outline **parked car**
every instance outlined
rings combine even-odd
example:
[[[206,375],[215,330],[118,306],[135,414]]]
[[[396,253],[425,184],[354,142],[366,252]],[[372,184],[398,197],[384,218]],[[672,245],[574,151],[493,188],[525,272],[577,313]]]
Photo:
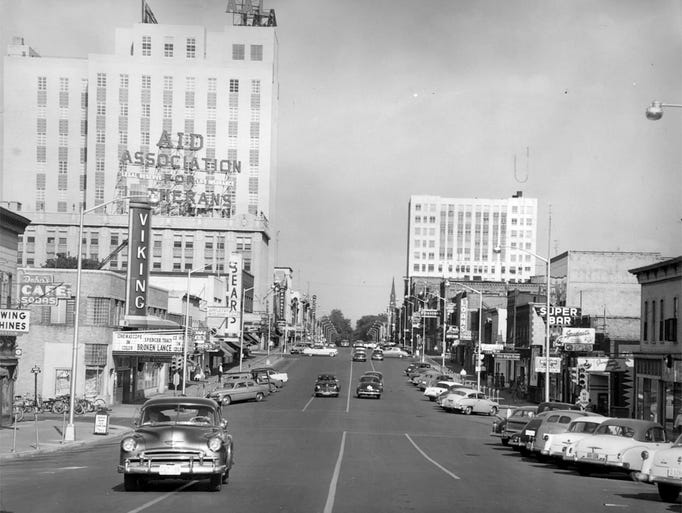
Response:
[[[314,394],[316,397],[323,396],[328,396],[339,397],[340,388],[338,380],[336,376],[332,374],[320,374],[317,378],[314,387]]]
[[[123,474],[125,491],[133,491],[145,487],[149,480],[170,478],[191,480],[208,478],[210,491],[219,491],[228,478],[233,463],[234,445],[231,435],[227,431],[227,420],[223,418],[218,403],[211,399],[190,397],[163,397],[149,399],[143,404],[134,431],[121,440],[118,472]]]
[[[475,389],[460,383],[458,383],[448,388],[450,389],[445,391],[438,396],[437,396],[435,401],[438,406],[442,407],[444,401],[452,391],[458,390],[475,391]]]
[[[380,399],[382,393],[383,387],[380,382],[379,379],[373,376],[364,376],[360,378],[358,385],[356,389],[356,395],[358,398],[369,397]]]
[[[639,481],[656,485],[661,500],[667,502],[676,502],[682,490],[682,434],[676,440],[670,448],[653,451],[646,451],[644,462],[641,471],[635,473],[634,477]]]
[[[413,362],[408,365],[404,372],[408,377],[415,369],[420,368],[431,368],[431,364],[427,362]]]
[[[365,341],[364,344],[365,349],[369,350],[373,350],[377,347],[377,343],[373,341]]]
[[[502,445],[509,445],[509,442],[513,435],[518,435],[526,425],[537,413],[537,406],[521,406],[516,408],[506,420],[505,424],[500,437]]]
[[[378,349],[376,349],[372,351],[371,358],[373,360],[380,361],[384,359],[384,355],[382,350]]]
[[[384,354],[384,358],[391,357],[404,358],[409,356],[409,353],[405,350],[395,346],[390,347],[386,347],[383,352]]]
[[[499,403],[491,399],[482,393],[473,391],[468,393],[463,397],[453,403],[452,410],[469,415],[475,413],[479,414],[496,415],[499,409]]]
[[[431,370],[416,377],[416,387],[423,391],[434,382],[452,379],[452,377],[448,375],[435,370]]]
[[[350,345],[350,344],[349,340],[341,340],[340,344],[340,347],[349,347]]]
[[[509,446],[518,451],[523,455],[529,454],[529,445],[536,435],[538,429],[544,419],[551,411],[547,410],[540,413],[535,413],[532,418],[529,418],[526,423],[517,433],[512,434],[509,440]]]
[[[302,344],[294,344],[290,349],[290,354],[302,354],[304,349],[308,347],[310,347],[309,346]]]
[[[568,410],[583,411],[579,405],[572,403],[557,402],[553,401],[547,402],[541,402],[537,407],[537,413],[541,413],[545,411],[552,410]]]
[[[598,426],[609,418],[607,417],[591,415],[587,416],[581,415],[573,419],[569,424],[565,432],[547,434],[542,437],[546,437],[543,449],[540,454],[545,455],[554,460],[557,464],[561,465],[565,464],[564,458],[569,450],[579,440],[587,436],[592,435]]]
[[[251,373],[260,372],[265,372],[269,377],[273,381],[280,386],[279,383],[283,386],[288,380],[288,374],[285,372],[279,371],[271,367],[260,367],[251,369]]]
[[[429,386],[425,388],[423,395],[431,401],[435,401],[438,395],[444,392],[449,390],[453,386],[458,384],[454,381],[438,381],[433,383]]]
[[[260,403],[270,392],[269,385],[257,383],[254,379],[246,379],[244,380],[236,380],[223,383],[221,387],[215,389],[208,394],[207,397],[214,400],[220,404],[224,405],[228,405],[234,402],[253,400]]]
[[[480,393],[476,390],[460,387],[459,388],[455,388],[449,392],[447,396],[443,399],[440,405],[443,409],[450,412],[454,411],[457,403],[461,400],[468,397],[474,397]],[[482,392],[480,396],[484,396]]]
[[[545,450],[545,446],[552,436],[566,432],[572,420],[584,417],[591,417],[604,418],[600,414],[593,413],[576,410],[546,410],[548,413],[537,429],[535,434],[528,443],[527,447],[532,454],[541,458],[549,454]]]
[[[612,418],[602,423],[595,431],[593,435],[583,438],[575,443],[573,452],[576,470],[582,475],[587,475],[593,472],[603,472],[616,471],[630,473],[641,471],[644,460],[643,454],[672,447],[672,443],[668,440],[664,429],[660,424],[650,421],[634,419]]]
[[[304,349],[301,354],[308,356],[325,356],[334,357],[338,354],[338,349],[334,347],[331,347],[318,344]]]

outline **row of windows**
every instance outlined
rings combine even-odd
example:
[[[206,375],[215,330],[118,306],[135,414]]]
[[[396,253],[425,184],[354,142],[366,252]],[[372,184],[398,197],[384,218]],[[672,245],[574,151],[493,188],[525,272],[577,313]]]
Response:
[[[676,295],[672,301],[672,317],[666,317],[666,304],[664,299],[658,300],[644,301],[643,306],[642,333],[644,342],[669,341],[677,342],[677,320],[679,316],[679,299]]]
[[[173,58],[175,55],[175,39],[171,36],[164,36],[163,45],[163,56],[167,58]],[[196,58],[196,37],[185,38],[184,46],[185,54],[185,58],[190,59]],[[152,57],[153,45],[152,35],[144,35],[142,38],[141,50],[142,56],[148,57]],[[232,44],[232,60],[245,60],[246,44]],[[249,45],[250,52],[249,53],[251,61],[263,61],[263,45]],[[135,48],[131,48],[132,55]]]

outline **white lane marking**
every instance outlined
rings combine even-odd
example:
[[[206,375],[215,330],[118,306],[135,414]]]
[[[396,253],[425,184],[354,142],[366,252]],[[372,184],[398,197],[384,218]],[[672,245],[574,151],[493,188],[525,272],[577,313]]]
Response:
[[[323,513],[332,513],[333,509],[337,485],[345,446],[346,432],[344,430],[342,437],[339,453],[330,484],[329,489],[327,500],[324,508]]]
[[[459,477],[448,470],[431,458],[420,448],[418,446],[411,438],[406,432],[405,435],[407,438],[422,456],[444,472],[450,476],[454,479],[459,480]]]
[[[315,396],[311,397],[309,401],[306,404],[302,410],[303,413],[306,409],[312,402],[314,398],[314,397]]]
[[[134,509],[129,511],[128,513],[138,513],[144,510],[157,503],[162,501],[195,484],[198,483],[198,480],[192,480],[173,491],[165,494]]]
[[[351,386],[352,388],[352,377],[353,363],[351,359],[350,366],[350,371],[348,385],[347,402],[346,409],[346,413],[349,413],[350,406],[350,402],[352,391]]]

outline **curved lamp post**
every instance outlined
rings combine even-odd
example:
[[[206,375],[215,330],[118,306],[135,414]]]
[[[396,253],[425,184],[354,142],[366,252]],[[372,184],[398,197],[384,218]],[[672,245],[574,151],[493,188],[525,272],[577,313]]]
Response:
[[[199,268],[189,270],[187,274],[186,295],[186,299],[185,326],[183,343],[182,388],[182,396],[186,396],[187,367],[188,350],[189,340],[189,318],[190,296],[191,275],[196,272],[200,272],[213,265],[212,263],[211,263]]]
[[[69,415],[69,421],[65,428],[64,437],[64,441],[75,441],[74,411],[75,407],[76,383],[77,360],[78,354],[80,295],[82,267],[82,256],[84,215],[109,204],[128,199],[136,199],[143,200],[147,198],[137,195],[133,195],[115,198],[87,209],[81,208],[80,214],[77,262],[77,277],[74,316],[74,331],[72,349],[72,358],[70,384]]]
[[[550,358],[549,354],[550,348],[550,324],[549,320],[550,316],[550,260],[522,248],[511,248],[522,251],[542,261],[546,264],[546,317],[545,322],[546,326],[545,341],[545,345],[544,349],[545,353],[545,402],[549,402],[550,392]],[[501,250],[501,247],[495,247],[492,252],[500,254]]]
[[[651,105],[646,109],[645,114],[647,119],[652,120],[658,120],[662,118],[663,114],[663,108],[669,107],[678,108],[682,108],[682,104],[669,104],[663,103],[659,101],[652,101]]]
[[[443,302],[442,333],[443,331],[442,342],[442,349],[441,358],[442,356],[441,368],[445,370],[445,358],[446,336],[447,319],[446,315],[447,303],[447,299],[435,293],[430,292],[430,295],[437,298]]]

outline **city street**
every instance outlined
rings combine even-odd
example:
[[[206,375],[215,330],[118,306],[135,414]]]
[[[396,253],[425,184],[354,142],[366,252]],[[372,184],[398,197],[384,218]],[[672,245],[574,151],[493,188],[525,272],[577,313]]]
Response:
[[[156,482],[143,492],[123,492],[122,475],[116,472],[119,444],[115,441],[5,462],[0,469],[0,510],[10,512],[40,511],[61,512],[130,512],[215,511],[347,513],[365,511],[381,512],[522,511],[526,513],[554,512],[643,511],[654,513],[679,510],[679,505],[661,503],[654,487],[636,483],[623,476],[585,476],[521,457],[489,436],[491,418],[484,416],[468,416],[443,413],[406,380],[403,371],[410,361],[401,359],[352,363],[349,350],[341,348],[337,357],[288,357],[277,366],[290,374],[286,387],[260,403],[248,402],[225,407],[236,445],[236,462],[228,484],[218,493],[208,492],[204,482],[192,483],[174,481]],[[373,368],[384,373],[384,393],[380,400],[355,398],[353,392],[360,374]],[[340,398],[313,398],[312,389],[317,373],[335,372],[341,384]],[[112,424],[130,425],[130,419],[112,418]]]

